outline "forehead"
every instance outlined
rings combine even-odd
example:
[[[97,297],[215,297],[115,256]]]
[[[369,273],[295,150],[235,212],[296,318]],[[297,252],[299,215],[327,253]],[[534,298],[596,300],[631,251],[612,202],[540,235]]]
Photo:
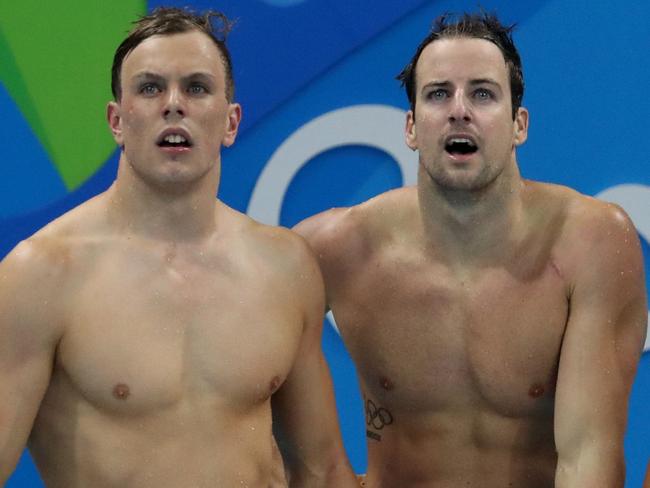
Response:
[[[441,39],[433,42],[426,46],[422,52],[416,67],[416,78],[420,84],[435,80],[441,82],[455,82],[459,83],[470,80],[490,78],[506,86],[508,79],[508,72],[503,54],[495,44],[487,40],[474,38],[459,37]]]
[[[122,68],[122,77],[136,76],[139,72],[151,72],[163,74],[178,74],[207,71],[219,77],[225,72],[219,48],[207,34],[197,31],[187,32],[169,35],[158,35],[147,38],[132,50],[124,60]]]

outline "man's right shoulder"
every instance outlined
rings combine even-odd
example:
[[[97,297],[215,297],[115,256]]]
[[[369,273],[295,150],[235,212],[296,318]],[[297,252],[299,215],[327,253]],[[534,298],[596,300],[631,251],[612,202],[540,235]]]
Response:
[[[58,280],[63,274],[71,255],[69,243],[70,239],[63,236],[54,235],[42,229],[32,236],[18,243],[8,255],[4,258],[0,264],[2,280],[14,285],[23,284],[28,287],[38,282],[42,284],[46,281]]]
[[[304,220],[292,229],[306,239],[313,251],[321,257],[325,254],[337,254],[341,251],[349,253],[354,253],[356,249],[366,248],[373,242],[370,230],[368,210],[363,204],[359,206],[334,208],[315,215]]]
[[[369,256],[372,252],[391,240],[391,234],[399,229],[404,219],[402,213],[411,212],[415,190],[411,188],[399,188],[379,195],[361,204],[349,207],[334,208],[315,215],[304,220],[295,226],[293,230],[304,237],[313,249],[321,258],[329,256],[333,259],[339,259],[349,257]]]
[[[47,341],[54,340],[61,335],[62,313],[61,297],[65,294],[69,265],[69,254],[61,241],[45,232],[39,231],[33,236],[19,243],[0,263],[0,331],[5,339],[17,340],[30,337],[32,341],[40,340]]]
[[[31,236],[18,243],[0,263],[4,275],[18,273],[24,280],[31,277],[54,280],[61,277],[64,272],[69,266],[79,245],[86,241],[98,226],[91,221],[97,219],[91,216],[93,212],[93,208],[85,208],[92,206],[85,203],[75,208],[47,224]]]

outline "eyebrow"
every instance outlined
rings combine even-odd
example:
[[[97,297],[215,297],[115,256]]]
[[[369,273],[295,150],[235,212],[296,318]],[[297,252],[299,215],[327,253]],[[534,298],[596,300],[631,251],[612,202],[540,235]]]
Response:
[[[151,72],[142,72],[133,76],[132,80],[136,82],[143,81],[158,80],[162,80],[163,78],[162,76]]]
[[[137,74],[132,78],[135,82],[146,81],[164,81],[165,77],[162,75],[153,72],[145,71]],[[217,78],[212,74],[208,72],[194,72],[182,77],[181,80],[183,81],[198,80],[196,79],[216,82]]]
[[[478,79],[470,80],[469,84],[473,86],[486,84],[494,86],[500,89],[501,85],[495,80],[490,78],[480,78]]]
[[[428,88],[439,87],[447,87],[451,85],[451,82],[447,81],[438,81],[434,80],[427,83],[422,86],[422,90],[424,90]]]
[[[493,86],[501,91],[501,85],[495,80],[491,78],[477,78],[469,81],[470,86],[485,85],[485,84]],[[421,91],[431,88],[446,88],[451,86],[453,84],[449,81],[446,80],[442,81],[434,80],[427,83],[422,86]]]
[[[184,80],[196,80],[196,79],[209,81],[214,82],[216,82],[217,78],[212,73],[206,72],[195,72],[181,78]]]

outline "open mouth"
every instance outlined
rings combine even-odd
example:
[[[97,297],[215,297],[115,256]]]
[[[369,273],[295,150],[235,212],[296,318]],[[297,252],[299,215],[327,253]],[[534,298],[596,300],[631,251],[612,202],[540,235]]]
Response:
[[[176,148],[188,148],[192,146],[192,144],[184,135],[173,133],[166,135],[162,138],[157,143],[159,147]]]
[[[455,137],[447,140],[445,146],[445,151],[451,155],[469,155],[475,153],[478,149],[478,148],[474,141],[468,138],[460,137]]]

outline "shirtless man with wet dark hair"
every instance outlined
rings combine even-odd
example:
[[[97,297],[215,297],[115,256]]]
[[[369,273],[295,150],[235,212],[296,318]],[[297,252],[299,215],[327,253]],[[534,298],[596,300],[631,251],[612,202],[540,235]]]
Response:
[[[112,134],[121,151],[117,179],[108,191],[86,202],[18,245],[0,266],[0,483],[8,479],[26,443],[48,488],[104,488],[254,487],[287,486],[272,430],[272,418],[276,419],[291,487],[351,487],[357,484],[342,447],[328,371],[320,347],[324,292],[319,268],[304,240],[287,230],[260,225],[214,198],[220,181],[221,147],[234,144],[242,111],[234,100],[230,60],[222,35],[212,27],[212,15],[198,16],[179,9],[161,9],[140,20],[116,53],[113,74],[114,101],[108,103],[107,116]]]
[[[645,339],[647,316],[641,249],[635,227],[619,207],[587,197],[568,188],[521,179],[515,149],[526,141],[529,115],[521,105],[523,90],[521,64],[509,29],[488,13],[440,18],[400,77],[410,100],[405,129],[406,144],[419,154],[418,187],[393,190],[355,207],[324,212],[299,224],[295,229],[307,238],[319,258],[326,285],[327,301],[358,370],[365,404],[368,450],[367,488],[504,488],[623,488],[624,475],[623,437],[626,425],[628,395]]]

